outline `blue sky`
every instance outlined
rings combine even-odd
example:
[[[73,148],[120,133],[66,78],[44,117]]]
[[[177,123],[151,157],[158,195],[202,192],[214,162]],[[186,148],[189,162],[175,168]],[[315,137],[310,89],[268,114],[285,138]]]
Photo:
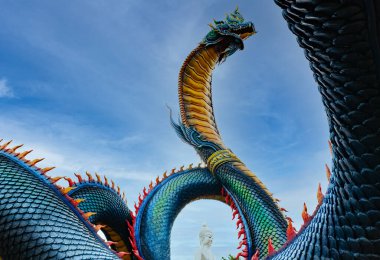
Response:
[[[24,143],[26,148],[34,149],[34,157],[46,157],[44,164],[58,166],[51,174],[72,176],[74,172],[99,172],[113,178],[126,193],[131,207],[144,186],[167,169],[200,162],[193,149],[179,140],[170,126],[166,103],[178,114],[177,77],[182,62],[208,31],[212,18],[221,19],[238,5],[244,17],[254,22],[258,34],[245,41],[245,50],[235,54],[215,70],[213,79],[214,105],[217,123],[224,141],[268,187],[281,202],[299,227],[302,205],[305,200],[312,212],[316,204],[316,192],[319,181],[326,190],[324,164],[331,161],[327,145],[328,129],[325,113],[307,61],[281,15],[280,9],[271,1],[231,1],[225,0],[167,1],[99,1],[0,1],[0,123],[0,138],[13,139],[16,144]],[[191,259],[198,245],[198,229],[205,221],[215,233],[214,252],[219,258],[236,252],[237,240],[229,208],[221,203],[210,201],[200,201],[187,206],[175,222],[172,237],[172,259]]]

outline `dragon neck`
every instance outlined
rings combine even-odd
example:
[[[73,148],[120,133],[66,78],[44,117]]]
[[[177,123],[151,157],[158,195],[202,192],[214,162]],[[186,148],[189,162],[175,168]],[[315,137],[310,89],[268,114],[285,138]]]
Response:
[[[219,59],[219,53],[214,46],[207,46],[203,44],[199,44],[187,57],[183,64],[179,74],[178,88],[180,109],[182,123],[187,127],[191,127],[201,134],[203,139],[218,144],[220,147],[225,148],[220,136],[216,123],[212,103],[212,96],[211,89],[212,73]]]

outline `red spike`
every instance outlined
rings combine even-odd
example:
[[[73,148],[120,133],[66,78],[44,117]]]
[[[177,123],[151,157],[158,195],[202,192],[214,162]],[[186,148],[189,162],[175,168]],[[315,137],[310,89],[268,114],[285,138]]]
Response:
[[[132,219],[133,224],[134,223],[136,218],[136,217],[132,211],[130,211],[130,215]]]
[[[289,212],[284,208],[280,208],[280,210],[284,212]]]
[[[135,202],[134,205],[134,206],[136,214],[137,214],[137,213],[139,209],[139,208],[136,204]]]
[[[129,231],[132,236],[133,238],[134,236],[134,228],[132,224],[128,221],[126,221],[128,228]]]
[[[238,229],[239,225],[243,225],[243,223],[241,219],[242,218],[239,218],[236,224]]]
[[[224,198],[225,194],[225,191],[223,187],[221,190],[221,194]]]
[[[130,255],[130,253],[126,252],[119,252],[118,251],[117,256],[122,259],[125,255]]]
[[[143,191],[144,197],[148,195],[148,193],[145,187],[144,186]]]
[[[252,256],[251,260],[259,260],[259,252],[258,248],[253,256]]]
[[[77,178],[79,183],[82,183],[83,181],[82,176],[78,173],[74,173],[74,174]]]
[[[238,238],[239,240],[242,234],[245,239],[246,237],[246,235],[244,227],[238,232]]]
[[[233,212],[232,220],[234,220],[237,214],[239,213],[238,210],[235,209]]]
[[[238,259],[240,258],[238,257],[242,257],[246,259],[248,256],[248,252],[239,252],[235,258]]]
[[[72,179],[68,177],[64,177],[64,178],[68,183],[71,188],[75,183],[72,181]]]
[[[296,233],[292,224],[292,223],[291,219],[288,219],[288,225],[286,233],[287,235],[287,241],[289,241],[295,237],[296,235]]]
[[[242,247],[247,245],[246,242],[246,240],[241,240],[238,247],[237,248],[237,249],[241,249]]]
[[[115,247],[118,243],[119,242],[110,241],[106,241],[106,244],[109,246],[115,245]]]
[[[91,182],[93,182],[94,181],[92,176],[89,172],[85,171],[87,172],[85,173],[88,177],[88,181]]]
[[[293,219],[287,216],[286,218],[287,220],[292,222],[293,223],[295,221],[291,220]]]
[[[307,211],[307,207],[305,202],[304,204],[303,210],[302,215],[302,216],[304,223],[305,224],[309,222],[311,217],[310,216]]]
[[[139,194],[138,199],[139,201],[139,203],[140,205],[143,200],[143,197],[142,199],[141,194]]]
[[[268,241],[268,255],[274,254],[276,252],[273,246],[271,238],[269,238]]]
[[[153,189],[153,182],[151,181],[149,185],[149,190]]]

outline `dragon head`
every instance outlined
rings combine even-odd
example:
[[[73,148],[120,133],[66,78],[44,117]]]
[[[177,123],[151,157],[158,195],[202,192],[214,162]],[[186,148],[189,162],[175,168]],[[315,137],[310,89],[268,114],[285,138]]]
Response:
[[[226,19],[223,21],[218,21],[214,20],[214,24],[210,24],[211,30],[205,37],[200,44],[205,44],[206,46],[215,45],[217,49],[220,54],[219,58],[219,62],[223,62],[227,57],[231,55],[239,49],[241,50],[244,49],[244,45],[243,41],[252,35],[256,33],[255,27],[252,22],[245,22],[243,17],[239,11],[236,7],[235,11],[228,15],[226,15]]]

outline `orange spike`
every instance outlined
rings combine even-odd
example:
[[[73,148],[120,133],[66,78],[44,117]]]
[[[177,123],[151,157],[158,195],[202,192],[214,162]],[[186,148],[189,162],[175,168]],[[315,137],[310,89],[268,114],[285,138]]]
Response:
[[[176,168],[174,168],[171,170],[171,174],[174,174],[176,170]]]
[[[30,166],[34,166],[39,162],[45,159],[43,158],[38,158],[40,159],[35,159],[31,161],[28,162],[29,167]]]
[[[82,183],[83,181],[82,176],[78,173],[74,173],[74,174],[77,178],[79,183]]]
[[[7,152],[12,154],[16,152],[17,149],[23,146],[23,144],[19,144],[21,145],[14,146],[14,147],[7,150]]]
[[[93,181],[93,179],[92,175],[88,172],[86,170],[86,173],[85,173],[88,177],[88,181],[91,182]]]
[[[117,192],[120,196],[120,188],[121,187],[117,186]]]
[[[122,198],[125,199],[125,192],[122,193]]]
[[[193,164],[192,162],[190,165],[189,163],[188,169],[192,169],[193,167],[192,168]]]
[[[184,165],[181,166],[179,171],[182,172],[184,169]]]
[[[307,211],[307,207],[305,202],[303,208],[302,216],[304,223],[305,224],[310,221],[310,216]]]
[[[108,180],[106,176],[104,176],[104,181],[105,179],[104,185],[109,186]]]
[[[153,187],[153,182],[151,181],[149,185],[149,186],[150,191]]]
[[[156,185],[160,183],[159,175],[158,177],[157,175],[156,181]]]
[[[95,212],[85,212],[87,213],[83,213],[83,216],[86,220],[87,219],[92,216],[96,214]]]
[[[24,159],[27,155],[33,151],[34,150],[27,150],[29,151],[25,151],[17,155],[17,158],[22,159]]]
[[[251,260],[259,260],[259,252],[258,248],[253,256],[252,256]]]
[[[328,180],[328,182],[330,182],[331,174],[330,168],[329,168],[327,164],[325,164],[326,171],[326,175]]]
[[[5,150],[8,145],[13,141],[11,140],[7,142],[1,146],[0,145],[0,150]]]
[[[321,184],[319,183],[318,187],[317,196],[318,204],[320,205],[322,203],[324,196],[322,192]]]
[[[286,233],[287,235],[287,241],[289,241],[295,237],[296,235],[296,233],[292,224],[292,223],[291,219],[288,219],[288,225]]]
[[[271,238],[269,238],[268,241],[268,255],[270,255],[276,252],[273,246],[273,244]]]
[[[46,167],[42,169],[39,171],[43,174],[47,173],[47,172],[52,170],[57,167]]]
[[[165,179],[169,176],[167,176],[167,172],[166,170],[163,174],[163,178]]]
[[[112,189],[115,189],[115,184],[113,180],[111,180],[111,182],[112,186],[111,184]]]
[[[52,184],[53,182],[53,184],[60,180],[61,179],[65,177],[59,176],[57,177],[51,177],[50,180]]]
[[[99,174],[95,173],[95,175],[97,179],[97,180],[100,184],[102,181],[101,180],[101,176],[100,178]]]
[[[94,228],[96,231],[97,232],[106,226],[104,225],[99,225],[101,224],[97,225],[94,225]]]
[[[64,194],[66,194],[72,190],[76,188],[77,187],[65,187],[67,188],[62,188],[61,192]]]
[[[333,153],[331,140],[328,140],[329,149],[332,156],[332,152]]]
[[[73,201],[75,206],[79,205],[80,203],[85,201],[85,199],[74,199]]]

